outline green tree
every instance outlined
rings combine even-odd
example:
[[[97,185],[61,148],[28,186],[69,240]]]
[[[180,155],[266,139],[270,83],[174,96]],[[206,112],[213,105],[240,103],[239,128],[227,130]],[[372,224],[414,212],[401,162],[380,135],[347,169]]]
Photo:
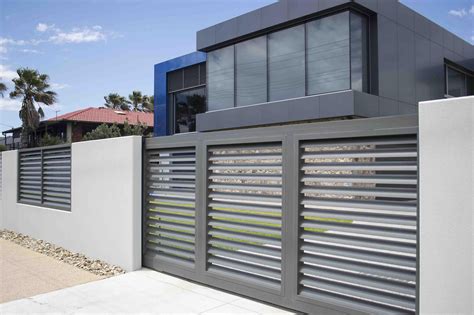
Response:
[[[21,68],[17,70],[18,77],[12,80],[15,86],[13,91],[9,94],[11,98],[22,98],[22,103],[19,115],[22,122],[22,143],[28,144],[28,147],[32,145],[31,137],[29,137],[30,133],[35,132],[39,125],[40,119],[44,117],[44,112],[40,105],[40,104],[49,105],[47,106],[54,104],[56,100],[56,92],[49,90],[49,76],[45,74],[40,74],[37,70],[26,68]],[[39,109],[35,109],[37,105]]]
[[[41,147],[45,146],[58,145],[64,143],[64,142],[61,138],[57,136],[53,136],[48,133],[45,133],[41,138],[39,142],[39,146]]]
[[[110,93],[106,96],[104,96],[105,103],[104,105],[109,108],[120,110],[126,110],[126,111],[130,110],[129,103],[125,98],[126,97],[121,96],[117,93]]]
[[[132,94],[129,95],[129,100],[132,106],[132,110],[136,112],[141,111],[142,111],[142,107],[143,97],[144,97],[140,91],[133,91]]]
[[[4,95],[4,91],[5,92],[7,91],[7,87],[5,83],[1,82],[0,83],[0,94],[3,99]]]
[[[87,141],[92,140],[103,139],[107,138],[120,137],[121,135],[120,129],[115,122],[113,125],[102,124],[93,130],[85,134],[82,140]]]
[[[153,95],[151,96],[144,95],[143,97],[142,104],[142,110],[145,112],[153,112],[154,110],[154,97]]]
[[[139,136],[145,135],[147,129],[147,125],[145,124],[139,123],[135,125],[130,125],[127,119],[124,123],[124,126],[122,130],[122,136],[141,135]]]

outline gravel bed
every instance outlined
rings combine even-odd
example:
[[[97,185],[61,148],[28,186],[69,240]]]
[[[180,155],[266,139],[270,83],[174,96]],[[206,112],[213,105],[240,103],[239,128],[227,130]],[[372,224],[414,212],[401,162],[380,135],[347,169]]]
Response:
[[[117,266],[111,265],[103,261],[89,258],[82,254],[72,252],[60,247],[42,240],[38,240],[23,234],[7,230],[0,230],[0,239],[7,240],[34,251],[54,258],[65,263],[69,264],[87,271],[100,276],[108,277],[125,273],[123,269]]]

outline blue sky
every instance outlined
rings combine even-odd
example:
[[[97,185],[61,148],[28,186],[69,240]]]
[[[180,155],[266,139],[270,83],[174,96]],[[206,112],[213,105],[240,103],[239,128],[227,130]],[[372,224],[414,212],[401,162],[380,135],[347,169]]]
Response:
[[[133,90],[140,90],[147,94],[153,94],[153,65],[161,61],[195,51],[195,31],[276,1],[273,0],[162,0],[156,1],[136,0],[0,0],[0,76],[8,85],[18,67],[31,67],[50,76],[53,89],[58,93],[58,104],[45,110],[47,117],[54,117],[56,110],[60,114],[86,107],[103,105],[103,96],[111,92],[127,95]],[[402,2],[468,41],[474,42],[474,0],[403,0]],[[22,124],[18,118],[19,102],[0,97],[0,131]]]

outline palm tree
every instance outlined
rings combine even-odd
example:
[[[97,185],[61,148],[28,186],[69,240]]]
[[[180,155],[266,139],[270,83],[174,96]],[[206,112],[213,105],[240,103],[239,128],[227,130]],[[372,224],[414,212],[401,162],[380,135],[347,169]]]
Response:
[[[105,103],[104,105],[109,108],[115,109],[126,110],[126,111],[130,110],[129,106],[129,102],[124,98],[126,97],[121,96],[117,93],[109,93],[109,95],[105,96],[104,97]]]
[[[31,132],[35,132],[39,125],[40,118],[44,118],[44,113],[39,103],[50,106],[56,102],[56,92],[49,90],[50,86],[48,83],[49,79],[49,76],[45,74],[40,74],[37,70],[26,68],[19,68],[17,71],[18,77],[12,80],[14,84],[14,89],[10,94],[10,98],[22,98],[22,104],[19,113],[20,118],[22,121],[22,143],[30,145],[32,144],[29,136]],[[39,109],[35,109],[37,105]]]
[[[2,98],[4,97],[4,93],[7,89],[6,85],[4,84],[6,83],[0,82],[0,94]]]
[[[136,112],[141,111],[142,111],[142,108],[140,108],[144,98],[141,92],[139,91],[133,91],[132,94],[129,95],[129,100],[132,105],[132,110]]]
[[[142,110],[146,112],[153,112],[154,110],[154,97],[153,95],[151,96],[144,95],[143,97],[142,104]]]

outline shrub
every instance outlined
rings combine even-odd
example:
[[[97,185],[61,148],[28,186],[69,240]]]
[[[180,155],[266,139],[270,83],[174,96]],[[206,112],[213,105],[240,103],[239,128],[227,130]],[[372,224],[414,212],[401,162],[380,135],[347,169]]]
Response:
[[[0,144],[0,152],[8,150],[7,149],[7,148],[4,144]]]
[[[102,124],[93,130],[85,134],[83,138],[84,141],[103,139],[116,137],[120,137],[121,133],[119,127],[115,123],[112,125]]]
[[[140,135],[140,136],[144,135],[147,129],[147,125],[146,124],[142,124],[140,123],[136,125],[130,125],[127,120],[124,122],[124,126],[122,132],[122,136]]]
[[[55,145],[63,144],[64,142],[61,138],[57,136],[53,136],[48,133],[45,133],[38,143],[40,147]]]

